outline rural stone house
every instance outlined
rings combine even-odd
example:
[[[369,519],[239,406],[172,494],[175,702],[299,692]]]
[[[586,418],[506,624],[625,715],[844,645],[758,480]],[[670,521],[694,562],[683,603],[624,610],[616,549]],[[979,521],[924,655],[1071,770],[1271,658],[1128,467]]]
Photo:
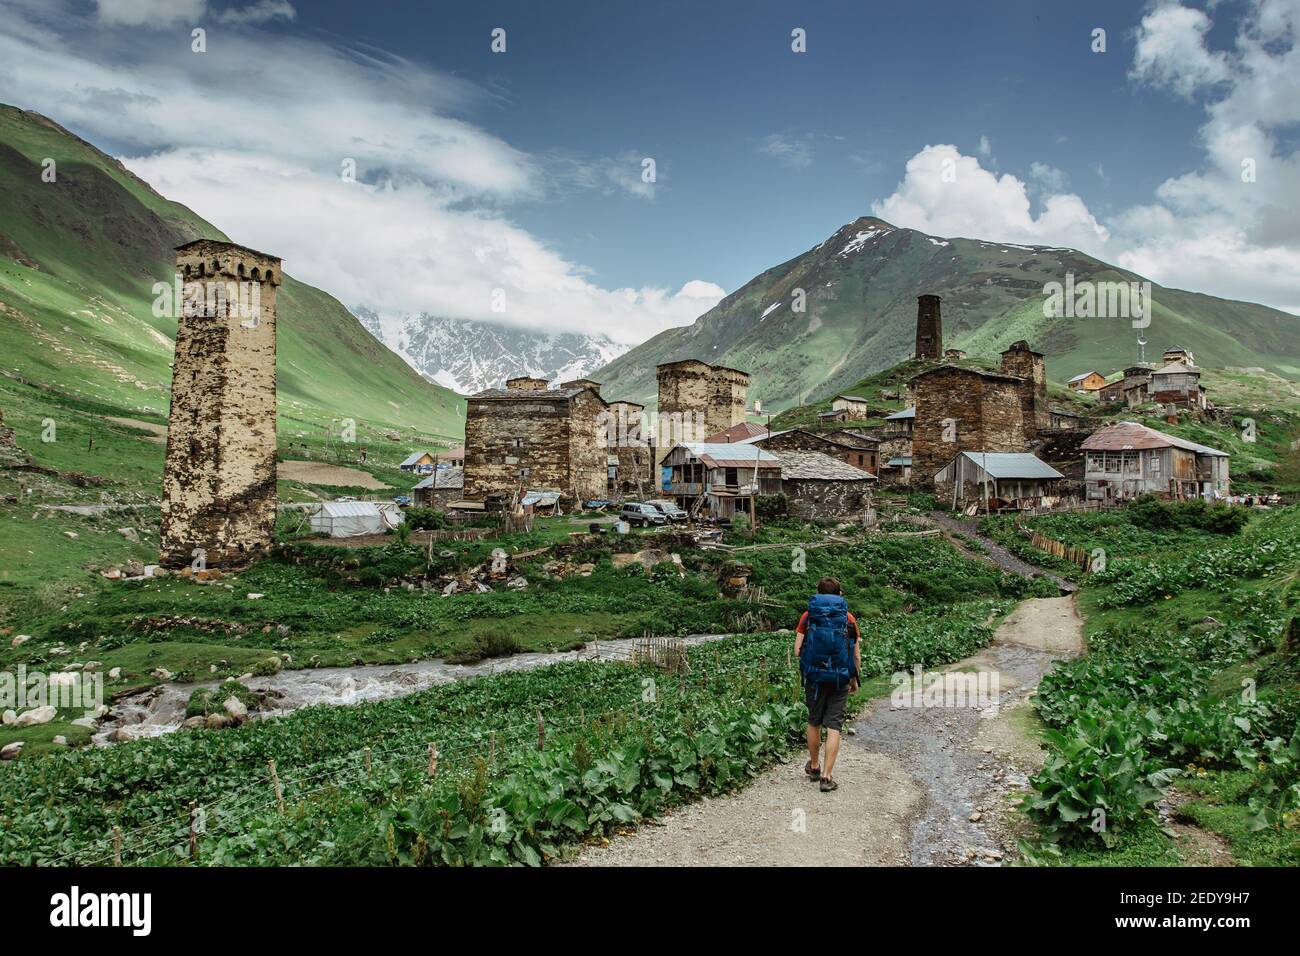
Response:
[[[1183,347],[1177,346],[1173,346],[1165,349],[1162,355],[1162,364],[1178,363],[1190,366],[1195,366],[1195,361],[1193,353],[1189,350]]]
[[[659,468],[654,480],[662,487],[668,476],[667,466],[663,462],[670,451],[683,442],[696,442],[746,420],[746,400],[749,378],[743,371],[692,359],[659,364],[656,370],[658,388],[655,461]]]
[[[414,487],[412,493],[413,504],[420,507],[429,507],[445,511],[450,503],[463,499],[464,467],[447,466],[438,468]]]
[[[935,474],[960,451],[1023,452],[1040,431],[1050,429],[1051,414],[1047,399],[1044,357],[1021,339],[1001,353],[1001,372],[946,364],[922,372],[912,378],[911,384],[915,398],[915,423],[912,439],[912,478],[915,483],[929,487]]]
[[[608,409],[595,384],[581,383],[550,389],[545,379],[522,377],[507,380],[504,388],[483,390],[469,397],[466,411],[464,485],[464,499],[490,508],[514,505],[527,488],[553,488],[568,500],[578,502],[601,498],[607,493]]]
[[[1229,492],[1229,456],[1225,452],[1166,434],[1134,422],[1124,422],[1111,425],[1094,433],[1081,445],[1085,453],[1084,472],[1086,495],[1090,500],[1107,501],[1124,500],[1150,493],[1176,498],[1211,497]]]
[[[1165,405],[1174,405],[1203,410],[1207,407],[1206,390],[1200,383],[1200,371],[1195,367],[1176,362],[1163,366],[1152,373],[1149,388],[1150,399],[1158,404]]]
[[[777,494],[781,491],[780,462],[776,456],[752,444],[743,443],[721,444],[691,442],[680,444],[669,450],[662,462],[663,492],[675,498],[678,504],[690,511],[702,510],[717,518],[730,519],[736,511],[736,500],[759,495]]]
[[[644,406],[634,402],[620,400],[608,403],[608,424],[606,496],[614,498],[632,495],[643,497],[653,489],[653,449],[644,431]]]
[[[447,450],[436,454],[436,462],[438,467],[450,466],[463,468],[464,463],[465,449],[462,447]]]
[[[400,470],[420,474],[428,474],[432,472],[437,462],[435,456],[428,451],[420,450],[411,454],[399,464]]]
[[[837,458],[819,451],[784,450],[779,452],[781,493],[786,497],[789,515],[808,521],[837,521],[857,517],[866,507],[875,480],[872,475]]]
[[[873,437],[860,435],[842,430],[828,433],[815,433],[800,429],[788,429],[749,439],[746,441],[778,455],[787,450],[818,452],[835,457],[846,463],[874,475],[878,467],[879,441]]]
[[[1047,497],[1056,496],[1063,474],[1030,453],[986,453],[982,451],[962,451],[933,477],[936,494],[940,501],[959,507],[975,502],[986,504],[991,509],[1036,507]]]
[[[869,414],[869,404],[866,398],[849,395],[837,395],[831,402],[831,411],[842,411],[847,413],[847,417],[852,420],[862,420],[867,418]]]
[[[1107,384],[1095,392],[1098,401],[1105,404],[1116,404],[1126,402],[1126,386],[1123,378]]]
[[[1077,392],[1094,392],[1102,388],[1106,383],[1105,377],[1094,369],[1075,376],[1068,381],[1067,386]]]
[[[1051,428],[1058,430],[1076,430],[1082,428],[1084,420],[1082,416],[1074,413],[1058,409],[1051,409]]]

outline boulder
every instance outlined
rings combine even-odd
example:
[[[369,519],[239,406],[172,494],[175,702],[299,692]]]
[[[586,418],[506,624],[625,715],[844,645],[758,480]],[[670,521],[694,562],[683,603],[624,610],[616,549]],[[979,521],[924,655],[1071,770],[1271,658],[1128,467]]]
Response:
[[[108,675],[111,680],[116,680],[120,678],[122,673],[122,668],[120,667],[115,667],[110,670]]]
[[[53,744],[61,746],[67,746],[67,738],[63,735],[56,735],[52,740]]]
[[[182,727],[189,729],[204,728],[207,719],[203,716],[194,716],[186,719],[182,722]]]
[[[118,533],[132,543],[139,543],[140,539],[138,534],[134,528],[128,527],[125,527],[116,529]]]
[[[84,716],[70,721],[72,725],[83,727],[94,731],[98,726],[98,722],[94,717],[88,716]]]
[[[172,680],[174,675],[166,669],[161,667],[159,667],[151,671],[151,676],[159,680],[168,681]]]
[[[17,716],[16,711],[12,709],[7,709],[3,711],[2,722],[4,726],[11,726],[16,724]]]
[[[7,761],[15,759],[20,753],[24,745],[24,741],[16,741],[6,745],[0,749],[0,761]]]
[[[207,716],[205,722],[206,729],[223,729],[231,726],[235,723],[229,715],[213,713]]]
[[[15,723],[16,727],[25,727],[48,723],[57,716],[57,709],[50,704],[20,713]]]
[[[12,638],[11,643],[11,648],[16,648],[26,643],[31,640],[30,635],[20,634]]]
[[[143,562],[136,560],[130,560],[125,563],[124,570],[127,577],[144,577],[145,569]]]
[[[232,695],[226,698],[223,704],[223,708],[228,715],[234,720],[239,721],[247,718],[248,714],[248,710],[244,703],[237,697]]]
[[[507,588],[513,590],[522,590],[528,588],[529,584],[525,576],[520,575],[512,578],[507,581]]]

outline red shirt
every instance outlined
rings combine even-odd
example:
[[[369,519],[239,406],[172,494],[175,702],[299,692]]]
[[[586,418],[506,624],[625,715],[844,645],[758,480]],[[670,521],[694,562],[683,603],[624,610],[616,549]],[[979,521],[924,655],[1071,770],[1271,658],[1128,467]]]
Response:
[[[850,635],[851,640],[856,641],[860,639],[860,631],[856,619],[852,613],[848,611],[847,616],[848,623],[852,629]],[[806,635],[806,625],[808,614],[806,610],[802,615],[796,628],[796,633],[802,635]]]

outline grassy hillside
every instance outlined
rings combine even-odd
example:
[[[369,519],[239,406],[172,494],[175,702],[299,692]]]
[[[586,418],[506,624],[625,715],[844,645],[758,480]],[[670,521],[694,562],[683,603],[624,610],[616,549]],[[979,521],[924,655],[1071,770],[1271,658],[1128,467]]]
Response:
[[[1010,343],[1023,338],[1045,353],[1049,376],[1060,382],[1091,366],[1107,372],[1136,360],[1136,332],[1125,318],[1044,318],[1044,285],[1073,273],[1077,281],[1128,281],[1141,279],[1069,248],[1009,245],[962,238],[942,239],[867,217],[852,222],[813,249],[757,276],[688,327],[668,330],[622,356],[595,374],[610,390],[650,403],[656,399],[654,369],[658,363],[694,357],[750,371],[752,396],[777,411],[850,389],[865,377],[906,359],[914,349],[916,296],[926,292],[941,294],[945,346],[965,349],[973,357],[993,358]],[[1261,366],[1284,378],[1300,379],[1300,318],[1263,306],[1153,286],[1154,314],[1146,333],[1153,351],[1175,344],[1192,349],[1201,361],[1220,366]],[[797,289],[806,295],[805,311],[795,311]]]
[[[151,315],[153,283],[173,277],[173,246],[197,237],[228,238],[187,208],[163,198],[118,163],[43,116],[0,105],[0,350],[5,371],[72,400],[96,402],[146,417],[167,415],[175,320]],[[336,299],[287,276],[278,296],[278,379],[282,428],[320,428],[332,419],[350,418],[377,426],[394,426],[457,439],[463,403],[452,393],[427,382],[370,336]],[[55,161],[55,182],[41,180],[46,159]]]

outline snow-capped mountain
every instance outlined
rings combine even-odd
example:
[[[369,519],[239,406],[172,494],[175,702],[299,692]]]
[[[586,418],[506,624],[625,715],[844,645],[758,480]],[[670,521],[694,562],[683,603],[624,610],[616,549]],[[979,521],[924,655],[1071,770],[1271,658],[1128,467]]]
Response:
[[[438,317],[426,313],[402,315],[380,315],[362,306],[352,310],[365,328],[428,380],[467,395],[486,388],[500,387],[507,378],[523,375],[543,377],[555,382],[582,377],[609,363],[629,348],[605,337],[569,332],[535,332],[496,323]]]

